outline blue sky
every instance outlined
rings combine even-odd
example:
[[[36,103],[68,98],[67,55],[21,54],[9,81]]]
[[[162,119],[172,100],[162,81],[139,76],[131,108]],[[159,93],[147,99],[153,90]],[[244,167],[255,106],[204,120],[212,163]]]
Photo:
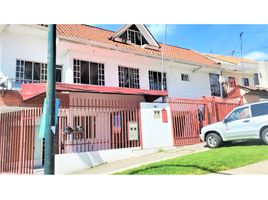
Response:
[[[256,60],[268,60],[268,25],[230,25],[226,24],[218,25],[205,25],[200,24],[196,25],[192,24],[191,25],[183,24],[178,25],[172,24],[168,24],[167,27],[166,43],[173,45],[191,49],[204,53],[210,53],[226,55],[232,55],[232,52],[235,51],[233,55],[240,57],[240,40],[239,36],[240,32],[244,32],[243,37],[243,57],[244,57]],[[164,30],[166,25],[162,24],[146,24],[147,27],[151,32],[157,40],[158,42],[162,43],[163,41]],[[123,25],[117,24],[98,24],[93,26],[95,26],[115,31]]]

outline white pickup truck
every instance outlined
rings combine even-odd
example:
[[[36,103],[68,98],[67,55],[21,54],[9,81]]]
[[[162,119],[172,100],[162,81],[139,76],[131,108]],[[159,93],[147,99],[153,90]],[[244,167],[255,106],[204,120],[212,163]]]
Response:
[[[260,101],[262,102],[247,104],[237,107],[228,114],[223,121],[206,126],[202,128],[200,136],[201,140],[206,142],[209,148],[216,148],[222,145],[223,141],[224,142],[239,140],[261,139],[265,144],[268,144],[268,101]]]

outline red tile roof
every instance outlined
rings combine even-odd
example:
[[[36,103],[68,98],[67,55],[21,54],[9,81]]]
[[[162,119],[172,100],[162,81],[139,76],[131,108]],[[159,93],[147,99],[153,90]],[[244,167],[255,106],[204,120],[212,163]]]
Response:
[[[205,54],[205,56],[213,58],[227,62],[235,64],[237,64],[242,63],[240,62],[247,63],[256,64],[257,62],[253,60],[242,58],[231,56],[218,55],[214,54]]]
[[[207,65],[215,67],[219,66],[215,62],[200,54],[196,52],[189,49],[182,48],[174,46],[160,44],[161,48],[158,50],[144,48],[139,45],[128,44],[114,41],[110,39],[115,33],[115,32],[95,27],[86,25],[76,24],[58,24],[57,27],[57,36],[67,38],[73,39],[71,38],[76,38],[84,40],[93,41],[114,46],[123,49],[136,53],[146,55],[156,56],[161,57],[162,51],[165,58],[169,59],[173,59],[184,62],[189,63],[200,65]]]

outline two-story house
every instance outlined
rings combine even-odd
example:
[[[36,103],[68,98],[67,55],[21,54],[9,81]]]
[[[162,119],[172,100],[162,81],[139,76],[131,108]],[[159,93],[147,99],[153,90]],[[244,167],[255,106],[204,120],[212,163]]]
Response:
[[[219,80],[221,68],[218,64],[199,53],[189,49],[159,43],[148,30],[145,25],[137,24],[131,24],[122,26],[119,30],[115,32],[86,25],[75,24],[69,25],[60,23],[57,27],[57,63],[56,70],[57,90],[63,93],[75,91],[97,93],[102,93],[103,97],[110,94],[133,95],[137,96],[142,101],[153,101],[162,97],[186,97],[195,98],[203,96],[221,96]],[[0,25],[0,77],[2,81],[7,80],[12,80],[12,84],[2,84],[2,86],[8,85],[8,88],[18,89],[19,95],[14,94],[16,99],[22,96],[23,105],[28,101],[45,93],[45,83],[47,76],[47,25]],[[3,100],[4,94],[0,103],[8,104],[8,99]],[[9,101],[19,105],[19,101]],[[9,94],[8,98],[13,98]],[[24,83],[23,87],[20,86]]]
[[[137,150],[141,148],[164,147],[194,143],[199,142],[199,131],[204,122],[208,121],[208,112],[214,113],[209,119],[216,119],[217,115],[211,102],[207,102],[208,108],[206,113],[202,96],[222,96],[220,81],[221,73],[225,69],[216,62],[193,50],[175,46],[159,43],[144,25],[138,24],[125,25],[115,32],[86,25],[74,24],[58,24],[57,28],[56,55],[56,95],[60,98],[62,107],[58,110],[56,142],[57,166],[66,168],[85,163],[79,161],[80,156],[72,157],[71,153],[124,149],[122,154],[115,151],[113,155],[106,152],[110,160],[130,153],[131,149]],[[0,113],[8,110],[19,109],[24,106],[39,107],[43,105],[46,90],[47,70],[47,33],[48,29],[46,25],[0,25],[0,32],[0,98]],[[44,152],[44,141],[37,136],[42,132],[42,119],[40,113],[41,107],[33,109],[24,109],[18,117],[15,112],[13,121],[18,125],[10,126],[11,115],[1,115],[3,121],[9,128],[0,128],[0,133],[11,135],[15,144],[5,146],[11,153],[11,148],[30,153],[28,160],[34,160],[36,166],[42,165]],[[199,98],[198,100],[186,99],[188,103],[178,104],[171,106],[167,103],[146,103],[166,100],[166,97],[193,98]],[[31,140],[29,145],[12,148],[18,144],[22,144],[26,136]],[[98,162],[100,154],[92,159]],[[20,125],[22,131],[16,131]],[[68,153],[67,157],[59,155]],[[21,138],[21,143],[16,142]]]

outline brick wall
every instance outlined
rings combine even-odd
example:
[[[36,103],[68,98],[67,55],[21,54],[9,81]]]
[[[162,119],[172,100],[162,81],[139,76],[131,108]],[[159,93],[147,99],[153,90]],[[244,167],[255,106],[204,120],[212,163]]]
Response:
[[[23,101],[20,92],[15,90],[9,91],[11,90],[8,90],[4,91],[4,96],[0,95],[0,106],[3,105],[10,106],[35,107],[42,107],[43,105],[44,99],[46,95],[45,93],[37,96],[26,101]],[[63,93],[56,93],[57,98],[60,98],[61,103],[61,107],[69,107],[69,94]]]

